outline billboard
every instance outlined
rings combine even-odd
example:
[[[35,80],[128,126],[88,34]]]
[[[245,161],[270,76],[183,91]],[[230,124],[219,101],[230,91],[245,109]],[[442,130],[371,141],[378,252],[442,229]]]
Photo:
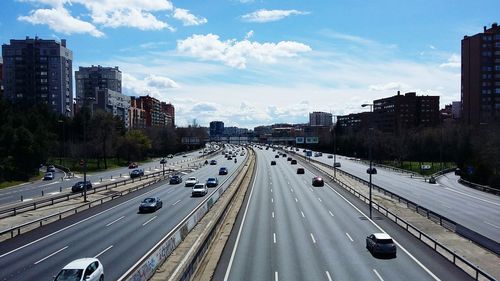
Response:
[[[305,139],[305,143],[310,144],[317,144],[319,141],[319,137],[306,137]]]

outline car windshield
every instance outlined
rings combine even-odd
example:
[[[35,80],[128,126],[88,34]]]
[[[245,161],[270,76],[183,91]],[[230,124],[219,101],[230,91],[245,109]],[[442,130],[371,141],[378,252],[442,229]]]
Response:
[[[209,178],[208,181],[216,181],[216,179],[214,178]]]
[[[378,239],[377,242],[379,244],[392,244],[393,242],[393,240],[391,239]]]
[[[83,273],[83,269],[62,269],[55,279],[55,281],[80,281]]]
[[[147,198],[145,199],[144,199],[143,203],[154,203],[155,201],[155,199],[153,198]]]
[[[191,177],[187,179],[191,181],[196,181],[196,178],[192,177]]]

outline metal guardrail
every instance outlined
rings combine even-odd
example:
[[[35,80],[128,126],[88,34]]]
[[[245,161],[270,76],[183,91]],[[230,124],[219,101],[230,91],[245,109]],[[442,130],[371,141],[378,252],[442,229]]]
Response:
[[[99,205],[112,200],[143,188],[147,187],[167,178],[168,174],[164,176],[156,179],[128,189],[126,190],[117,192],[113,194],[87,203],[74,208],[63,211],[38,219],[15,226],[5,230],[0,231],[0,236],[10,233],[11,238],[15,236],[20,235],[22,229],[26,229],[29,231],[36,227],[40,227],[44,225],[52,222],[56,220],[60,220],[66,217],[88,209],[94,206]]]
[[[194,228],[197,223],[208,211],[222,194],[231,185],[224,186],[222,185],[232,177],[227,177],[216,189],[211,195],[206,198],[181,221],[167,234],[131,268],[118,279],[120,281],[126,280],[137,281],[146,281],[154,274],[156,270],[185,238],[190,231]],[[245,164],[243,164],[230,175],[239,173],[244,168]]]
[[[459,182],[460,183],[472,188],[478,190],[486,192],[497,195],[500,195],[500,190],[498,189],[492,188],[488,186],[481,185],[465,180],[460,177]]]
[[[464,258],[456,254],[451,250],[434,239],[384,207],[372,201],[372,206],[378,211],[420,240],[440,254],[465,272],[477,280],[488,280],[495,281],[496,279],[492,276]],[[460,235],[462,234],[456,230],[463,228],[476,234],[477,233],[423,207],[382,188],[377,186],[372,183],[372,187],[384,192],[384,194],[388,194],[393,198],[397,198],[399,202],[406,203],[409,208],[414,210],[446,228]],[[349,191],[357,197],[363,200],[363,202],[369,204],[369,199],[351,187],[339,180],[332,177],[329,173],[318,168],[322,172],[326,174],[333,181]],[[306,161],[308,160],[332,169],[332,166],[297,154],[292,152]],[[366,184],[367,181],[338,169],[337,170],[342,174],[357,180]],[[494,250],[490,249],[487,244],[486,248],[494,252]],[[484,247],[485,246],[473,240],[476,243]],[[495,251],[498,255],[499,248]],[[479,234],[486,239],[492,240]],[[497,248],[499,243],[492,241],[497,244]],[[463,236],[468,239],[472,238]],[[463,266],[467,267],[465,270]]]

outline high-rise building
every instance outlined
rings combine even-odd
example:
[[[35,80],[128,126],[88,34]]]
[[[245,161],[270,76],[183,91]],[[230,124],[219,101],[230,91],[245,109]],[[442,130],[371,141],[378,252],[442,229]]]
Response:
[[[4,59],[0,58],[0,98],[4,97],[3,96],[4,87],[3,86],[3,60]]]
[[[439,108],[439,96],[416,96],[416,92],[410,92],[403,95],[402,96],[399,91],[397,95],[391,97],[375,100],[373,103],[373,117],[372,121],[375,127],[383,132],[392,133],[398,133],[408,128],[419,127],[428,127],[438,125],[440,121]]]
[[[92,109],[95,110],[100,109],[110,113],[122,119],[127,127],[129,126],[129,121],[130,97],[122,94],[121,92],[122,88],[121,83],[122,74],[118,67],[105,67],[92,65],[91,67],[79,67],[79,70],[75,72],[77,105],[79,109],[85,103],[92,99]]]
[[[211,138],[216,137],[221,137],[224,133],[224,123],[221,121],[213,121],[211,122],[210,123],[209,134]]]
[[[161,110],[163,113],[165,119],[164,124],[170,126],[175,127],[175,108],[171,103],[161,102]]]
[[[332,115],[331,113],[321,112],[313,112],[309,114],[309,125],[312,126],[332,126],[333,124],[332,119]]]
[[[452,103],[452,118],[455,119],[461,119],[461,102],[459,101],[455,101],[453,102]]]
[[[33,38],[26,37],[24,40],[10,40],[10,44],[3,44],[2,48],[4,84],[4,97],[14,102],[30,105],[43,103],[46,104],[56,112],[68,116],[72,115],[73,96],[72,91],[72,66],[73,52],[66,47],[66,40],[63,39],[59,42],[52,40],[44,40],[37,37]]]
[[[129,128],[137,129],[141,129],[146,127],[146,112],[142,106],[142,102],[140,98],[132,97],[131,98],[131,106],[129,110]]]
[[[461,94],[462,110],[461,119],[468,124],[475,125],[500,119],[500,26],[494,22],[489,30],[485,25],[483,32],[472,36],[465,36],[461,43],[461,58],[462,62],[461,77]]]

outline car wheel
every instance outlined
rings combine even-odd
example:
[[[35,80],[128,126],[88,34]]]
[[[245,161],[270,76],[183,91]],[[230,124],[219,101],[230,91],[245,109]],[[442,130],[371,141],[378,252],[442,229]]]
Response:
[[[99,281],[104,281],[104,275],[101,275],[99,279]]]

